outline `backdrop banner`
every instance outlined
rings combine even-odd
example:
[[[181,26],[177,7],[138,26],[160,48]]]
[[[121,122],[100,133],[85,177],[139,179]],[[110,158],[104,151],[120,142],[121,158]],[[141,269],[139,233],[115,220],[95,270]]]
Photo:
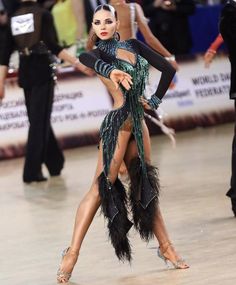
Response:
[[[196,60],[184,63],[180,63],[180,69],[176,75],[167,93],[163,99],[163,102],[157,112],[167,125],[179,130],[202,126],[208,126],[221,123],[233,121],[234,115],[233,102],[229,100],[230,70],[229,62],[227,56],[221,56],[216,58],[209,69],[205,68],[201,57],[196,58]],[[98,142],[99,138],[99,128],[104,117],[112,107],[112,102],[109,94],[104,86],[96,76],[92,77],[81,76],[75,73],[61,73],[55,89],[55,97],[51,121],[56,134],[63,148],[74,147]],[[15,157],[23,155],[27,136],[28,127],[28,123],[23,93],[22,89],[18,87],[16,78],[12,77],[7,80],[6,87],[6,96],[0,106],[0,159]],[[147,97],[153,93],[158,83],[160,76],[160,72],[150,67],[150,74],[146,92]],[[155,131],[158,132],[158,126]]]

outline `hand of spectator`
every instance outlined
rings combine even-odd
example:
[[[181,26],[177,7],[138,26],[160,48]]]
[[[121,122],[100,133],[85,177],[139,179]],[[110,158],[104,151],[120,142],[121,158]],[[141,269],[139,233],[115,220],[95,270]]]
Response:
[[[208,68],[209,68],[209,67],[215,56],[216,52],[212,50],[210,50],[208,49],[206,53],[204,55],[204,59],[205,67]]]
[[[177,72],[179,70],[179,66],[177,62],[175,61],[177,60],[170,60],[169,62]]]
[[[162,6],[161,4],[161,8],[168,11],[172,11],[176,10],[176,6],[175,1],[171,0],[164,0]]]
[[[113,69],[110,74],[110,78],[112,82],[113,82],[117,90],[119,88],[119,84],[123,84],[122,85],[126,90],[130,90],[132,84],[132,78],[129,74],[117,69]]]
[[[6,25],[8,20],[8,17],[6,12],[4,11],[3,10],[0,14],[0,27],[2,25]]]
[[[5,88],[4,83],[0,83],[0,105],[3,98],[4,98],[5,92]]]
[[[157,8],[162,6],[164,1],[162,0],[156,0],[153,2],[153,6],[156,8]]]

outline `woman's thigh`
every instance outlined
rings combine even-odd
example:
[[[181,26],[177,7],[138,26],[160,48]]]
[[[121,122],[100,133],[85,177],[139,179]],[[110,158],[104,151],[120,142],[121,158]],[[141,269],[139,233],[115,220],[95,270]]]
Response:
[[[144,156],[146,162],[150,163],[151,161],[151,152],[150,137],[148,129],[146,123],[143,121],[142,125],[143,137]],[[133,138],[128,144],[125,154],[124,158],[126,166],[129,167],[130,164],[133,159],[138,157],[138,151],[136,142]]]
[[[114,183],[118,175],[119,169],[124,158],[125,152],[126,154],[128,144],[131,134],[131,132],[123,130],[120,130],[118,136],[116,145],[114,153],[111,161],[110,164],[109,170],[108,177],[111,183]],[[104,169],[103,154],[103,150],[102,141],[101,139],[99,146],[97,165],[92,185],[93,185],[97,184],[98,178],[103,171]]]

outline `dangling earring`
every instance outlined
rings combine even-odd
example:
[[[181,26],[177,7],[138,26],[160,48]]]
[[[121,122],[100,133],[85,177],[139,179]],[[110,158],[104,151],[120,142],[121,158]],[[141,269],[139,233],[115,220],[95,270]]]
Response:
[[[90,37],[93,42],[95,43],[96,42],[98,38],[95,32],[94,32],[91,37]]]
[[[118,41],[120,41],[120,34],[116,31],[113,36],[113,38],[117,40]]]

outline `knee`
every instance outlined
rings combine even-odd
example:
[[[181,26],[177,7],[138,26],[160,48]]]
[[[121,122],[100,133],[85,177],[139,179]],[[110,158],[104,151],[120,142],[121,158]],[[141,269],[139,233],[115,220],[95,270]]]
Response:
[[[93,183],[88,193],[88,198],[91,199],[92,199],[99,203],[101,199],[100,196],[98,188],[98,184],[97,183]]]
[[[109,174],[109,180],[111,184],[114,184],[118,176],[117,173],[115,174]]]

